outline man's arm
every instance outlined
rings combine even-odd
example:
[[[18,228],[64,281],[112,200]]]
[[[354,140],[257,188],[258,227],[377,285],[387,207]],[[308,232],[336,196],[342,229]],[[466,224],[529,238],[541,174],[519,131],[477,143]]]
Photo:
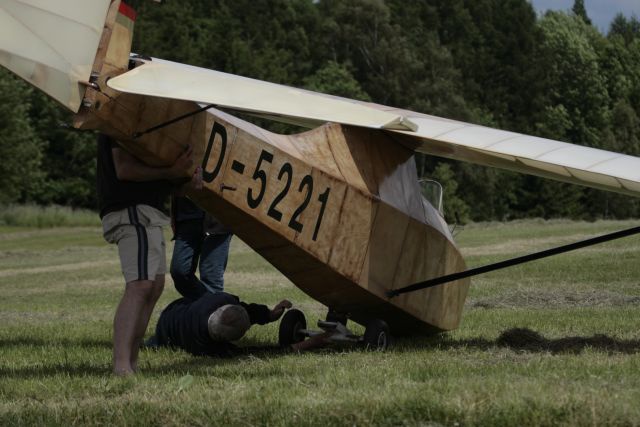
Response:
[[[290,349],[294,351],[301,352],[321,347],[328,344],[330,341],[329,339],[334,332],[329,331],[322,334],[311,337],[307,339],[291,345]]]
[[[286,309],[290,309],[292,307],[292,303],[290,301],[286,300],[282,300],[270,311],[269,316],[269,322],[273,322],[279,319],[282,315]]]
[[[292,304],[287,300],[281,300],[273,309],[269,309],[266,305],[252,303],[250,304],[245,303],[238,300],[240,305],[242,305],[249,314],[251,324],[257,324],[262,325],[276,321],[280,318],[286,309],[291,308]]]
[[[124,181],[140,181],[167,180],[185,177],[185,173],[193,164],[191,147],[188,147],[176,160],[173,165],[166,167],[153,167],[146,164],[120,147],[114,146],[112,149],[115,171],[118,179]]]
[[[202,190],[203,186],[203,181],[202,168],[201,166],[197,166],[192,176],[191,181],[184,184],[180,186],[173,191],[173,195],[179,197],[184,197],[188,189],[198,190]]]

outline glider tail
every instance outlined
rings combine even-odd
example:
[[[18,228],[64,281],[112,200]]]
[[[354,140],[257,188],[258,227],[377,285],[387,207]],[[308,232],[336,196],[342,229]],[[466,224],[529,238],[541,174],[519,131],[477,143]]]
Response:
[[[97,53],[93,71],[97,73],[110,75],[115,74],[119,74],[128,70],[129,60],[133,38],[133,33],[136,16],[135,10],[123,1],[115,0],[113,2],[106,20],[101,43]]]
[[[121,0],[59,0],[47,2],[36,2],[25,0],[1,0],[0,5],[0,64],[62,104],[73,112],[78,112],[82,105],[87,83],[91,81],[92,72],[103,73],[108,70],[114,75],[116,70],[126,71],[131,47],[135,12]]]

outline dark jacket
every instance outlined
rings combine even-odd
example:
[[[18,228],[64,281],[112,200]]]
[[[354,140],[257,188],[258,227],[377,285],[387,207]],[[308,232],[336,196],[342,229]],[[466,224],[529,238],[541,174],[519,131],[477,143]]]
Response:
[[[266,305],[254,304],[247,304],[240,301],[238,297],[224,292],[214,294],[208,292],[197,300],[193,301],[185,298],[181,298],[172,302],[161,313],[156,329],[156,337],[158,345],[178,347],[194,355],[219,356],[231,356],[235,354],[236,346],[228,342],[213,341],[208,332],[208,320],[211,314],[218,308],[228,304],[238,304],[244,307],[248,312],[251,324],[265,324],[269,322],[270,309]]]
[[[203,232],[212,235],[220,235],[229,234],[232,232],[221,223],[212,215],[207,213],[186,197],[173,197],[171,211],[172,219],[175,227],[179,227],[181,222],[190,221],[202,221]]]

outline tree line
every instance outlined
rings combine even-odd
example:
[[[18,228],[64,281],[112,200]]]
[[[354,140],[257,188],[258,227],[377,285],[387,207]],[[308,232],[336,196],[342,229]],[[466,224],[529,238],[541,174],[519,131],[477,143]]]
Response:
[[[640,156],[640,20],[618,14],[604,35],[593,26],[581,0],[576,0],[571,11],[550,11],[539,17],[527,0],[166,0],[160,4],[146,0],[129,0],[138,12],[134,43],[135,52],[245,76],[408,109],[435,115]],[[95,208],[95,134],[76,132],[65,127],[71,116],[52,101],[3,71],[0,77],[0,203],[36,203]],[[634,198],[448,160],[417,155],[418,172],[441,182],[445,189],[445,209],[448,221],[505,220],[526,217],[565,217],[586,219],[638,217],[640,203]]]

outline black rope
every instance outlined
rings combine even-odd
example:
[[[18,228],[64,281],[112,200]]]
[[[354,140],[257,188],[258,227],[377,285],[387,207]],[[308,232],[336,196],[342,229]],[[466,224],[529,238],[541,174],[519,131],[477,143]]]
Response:
[[[628,229],[574,243],[527,255],[475,268],[461,272],[451,274],[428,280],[411,285],[395,290],[386,291],[386,295],[390,298],[403,294],[437,286],[442,284],[477,275],[532,261],[551,256],[594,245],[633,235],[640,233],[640,226]]]
[[[148,133],[150,133],[182,120],[202,112],[214,107],[214,104],[210,104],[197,110],[177,117],[168,121],[162,123],[153,127],[147,129],[141,132],[134,133],[133,138],[136,139]]]

